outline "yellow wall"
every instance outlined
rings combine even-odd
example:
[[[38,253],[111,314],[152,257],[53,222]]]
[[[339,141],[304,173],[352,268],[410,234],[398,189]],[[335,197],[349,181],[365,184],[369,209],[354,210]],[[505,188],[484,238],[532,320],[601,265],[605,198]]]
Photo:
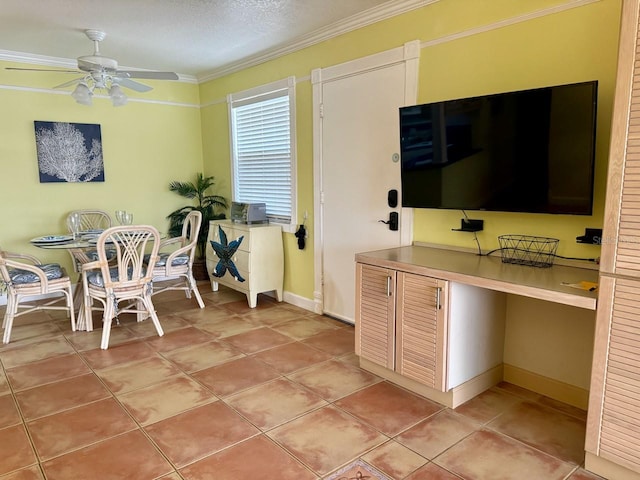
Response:
[[[170,180],[188,180],[199,170],[216,177],[216,192],[231,198],[228,121],[225,95],[294,75],[298,78],[297,89],[298,224],[308,211],[307,227],[310,237],[305,250],[299,251],[293,234],[285,234],[285,291],[304,298],[313,299],[313,177],[311,69],[326,67],[396,47],[418,38],[423,44],[420,61],[419,102],[595,79],[600,81],[597,152],[596,203],[593,217],[469,212],[471,217],[485,219],[485,230],[477,235],[484,249],[495,248],[499,234],[514,233],[549,236],[561,239],[558,254],[585,257],[598,256],[599,248],[574,243],[585,227],[601,227],[605,183],[607,150],[616,61],[620,0],[601,0],[538,17],[536,12],[571,4],[570,0],[532,0],[524,3],[511,0],[441,0],[422,8],[366,27],[257,66],[198,85],[182,82],[148,82],[155,90],[146,94],[133,95],[128,105],[115,109],[107,99],[96,99],[92,107],[79,106],[68,96],[70,88],[63,94],[50,88],[69,79],[67,75],[4,71],[11,64],[0,62],[0,171],[3,187],[0,191],[1,245],[8,249],[27,250],[53,260],[67,261],[63,255],[40,251],[28,245],[28,238],[62,230],[66,211],[82,207],[132,210],[136,220],[166,227],[165,214],[186,202],[166,189]],[[39,184],[33,127],[33,120],[64,121],[101,124],[106,172],[105,183],[73,184]],[[472,234],[450,231],[460,223],[460,211],[415,210],[413,240],[474,247]]]
[[[441,0],[421,9],[386,20],[263,64],[202,84],[201,91],[205,171],[219,178],[230,178],[229,142],[226,95],[293,75],[297,76],[298,194],[298,224],[306,210],[309,214],[307,225],[310,237],[305,251],[299,251],[292,235],[285,235],[285,290],[308,299],[313,299],[313,181],[311,85],[308,79],[312,69],[326,67],[397,47],[417,38],[421,43],[418,103],[444,99],[590,80],[599,80],[599,98],[597,128],[597,162],[594,215],[588,217],[580,216],[467,212],[471,217],[485,219],[485,230],[477,234],[482,247],[486,250],[498,247],[497,235],[517,233],[560,238],[558,254],[583,258],[598,257],[600,247],[576,244],[575,237],[584,233],[585,227],[601,228],[602,220],[610,119],[614,84],[620,9],[620,0],[601,0],[568,9],[561,8],[573,3],[566,0],[534,0],[526,2],[507,0]],[[475,248],[473,234],[450,231],[460,225],[461,211],[415,209],[413,240]],[[223,183],[228,197],[231,191],[228,181]],[[548,10],[556,7],[560,10],[553,14]]]
[[[198,89],[196,83],[172,82],[143,82],[156,87],[151,92],[137,95],[143,102],[135,102],[136,94],[127,90],[130,100],[126,106],[114,108],[108,98],[95,98],[92,106],[78,105],[69,95],[71,88],[58,92],[50,88],[72,78],[67,74],[53,74],[7,71],[4,66],[26,66],[0,62],[0,219],[0,244],[4,249],[34,254],[44,261],[60,261],[70,270],[69,254],[32,247],[27,240],[36,236],[65,232],[64,220],[68,211],[81,208],[96,208],[105,210],[113,216],[116,209],[124,209],[134,213],[134,222],[152,224],[165,231],[169,225],[165,218],[168,213],[189,202],[167,189],[171,180],[191,180],[202,167],[202,149]],[[100,124],[101,128],[105,174],[105,182],[73,183],[39,183],[33,120]]]

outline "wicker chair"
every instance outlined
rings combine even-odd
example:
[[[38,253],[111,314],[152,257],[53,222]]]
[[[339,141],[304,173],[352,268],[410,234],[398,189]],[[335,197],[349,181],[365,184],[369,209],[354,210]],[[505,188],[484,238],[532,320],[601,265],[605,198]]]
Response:
[[[80,232],[89,232],[94,231],[98,233],[112,226],[112,220],[109,214],[101,210],[73,210],[67,215],[66,222],[67,228],[70,233],[73,233],[72,225],[70,220],[72,215],[76,213],[80,214]],[[91,261],[97,261],[97,255],[95,250],[76,250],[69,252],[72,258],[75,272],[80,273],[82,264]]]
[[[157,261],[160,242],[160,235],[155,227],[146,225],[124,225],[108,228],[99,236],[96,246],[98,260],[83,264],[81,270],[84,299],[84,317],[88,331],[93,330],[92,311],[98,310],[103,312],[103,330],[101,344],[102,349],[108,349],[111,326],[113,319],[124,313],[137,314],[139,319],[144,315],[150,316],[159,336],[164,334],[151,300],[153,270]],[[94,307],[95,300],[102,306]],[[144,254],[149,250],[148,257]],[[113,254],[115,259],[111,260]]]
[[[71,321],[72,331],[76,329],[71,282],[63,268],[57,264],[43,264],[35,257],[30,255],[7,252],[0,250],[0,291],[5,289],[7,296],[7,304],[2,325],[4,329],[3,343],[9,343],[12,329],[15,318],[37,310],[66,310]],[[40,295],[51,297],[40,300],[25,301],[26,297],[31,297]],[[67,303],[63,306],[57,304],[63,300]]]
[[[80,227],[80,231],[103,230],[112,226],[112,220],[109,214],[100,210],[75,210],[68,214],[66,222],[69,232],[72,232],[70,221],[71,214],[79,213],[81,222]]]
[[[204,308],[204,304],[193,275],[193,265],[202,218],[202,213],[194,210],[187,215],[184,221],[181,236],[167,239],[161,242],[159,258],[153,270],[153,278],[154,284],[153,295],[170,290],[181,290],[185,291],[187,298],[191,298],[191,292],[195,297],[200,308]],[[158,286],[158,282],[163,283]]]

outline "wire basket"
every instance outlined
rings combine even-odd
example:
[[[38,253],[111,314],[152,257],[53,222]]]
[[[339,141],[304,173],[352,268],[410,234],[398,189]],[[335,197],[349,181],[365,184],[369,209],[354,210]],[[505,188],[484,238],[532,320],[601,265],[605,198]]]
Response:
[[[503,263],[508,263],[546,268],[552,266],[555,258],[559,240],[554,238],[522,235],[502,235],[498,237],[502,260]]]

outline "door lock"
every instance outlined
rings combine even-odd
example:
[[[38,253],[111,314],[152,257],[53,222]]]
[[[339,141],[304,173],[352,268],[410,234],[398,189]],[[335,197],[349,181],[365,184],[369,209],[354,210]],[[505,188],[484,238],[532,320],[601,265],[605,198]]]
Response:
[[[389,226],[389,230],[393,231],[397,231],[399,226],[399,217],[397,212],[390,212],[388,221],[383,220],[379,220],[379,223],[383,223],[388,225]]]

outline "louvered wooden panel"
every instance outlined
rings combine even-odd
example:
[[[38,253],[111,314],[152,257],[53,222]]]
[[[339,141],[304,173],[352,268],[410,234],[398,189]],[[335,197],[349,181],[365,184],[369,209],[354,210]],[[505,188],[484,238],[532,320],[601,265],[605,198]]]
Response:
[[[599,455],[635,471],[640,471],[640,304],[637,300],[640,289],[640,281],[625,279],[614,279],[610,327],[609,346],[606,361],[604,397],[603,395]]]
[[[640,25],[638,19],[638,0],[625,0],[623,6],[616,89],[609,158],[606,204],[603,231],[603,238],[601,256],[601,271],[640,278],[640,87]]]
[[[396,370],[401,374],[437,390],[444,391],[444,376],[445,358],[444,353],[445,331],[445,313],[444,308],[438,309],[438,296],[440,291],[440,305],[445,305],[445,282],[433,278],[407,273],[398,273],[397,284],[397,311],[396,354]]]
[[[390,285],[392,294],[395,283],[395,272],[387,269],[358,263],[356,267],[357,277],[356,324],[357,347],[356,351],[361,357],[386,368],[394,369],[395,304],[393,295],[389,296],[387,288]]]

